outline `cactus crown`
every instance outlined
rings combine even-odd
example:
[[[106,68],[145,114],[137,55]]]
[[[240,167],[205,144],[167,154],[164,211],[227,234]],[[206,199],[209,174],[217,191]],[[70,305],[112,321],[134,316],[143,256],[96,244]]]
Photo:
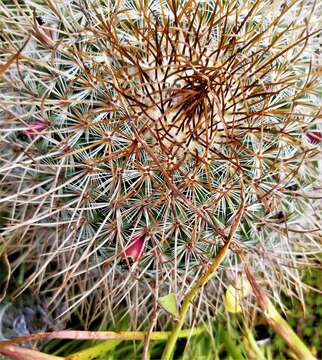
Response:
[[[125,303],[134,320],[148,316],[156,299],[173,291],[179,301],[216,255],[241,203],[246,207],[243,219],[234,239],[234,244],[250,253],[252,264],[278,297],[280,286],[292,292],[294,282],[300,295],[298,264],[306,260],[305,252],[318,252],[316,214],[312,209],[312,192],[317,191],[321,168],[319,153],[320,141],[311,141],[309,136],[319,137],[318,109],[319,97],[317,76],[308,44],[317,33],[307,20],[315,15],[302,1],[282,2],[260,1],[106,1],[48,2],[45,6],[36,1],[24,1],[15,8],[0,2],[4,60],[1,101],[1,192],[8,222],[2,233],[6,250],[12,258],[14,270],[25,263],[27,277],[22,289],[29,287],[52,294],[53,304],[66,303],[67,307],[91,311],[91,321],[109,309]],[[232,250],[220,270],[201,293],[191,318],[208,316],[215,312],[221,292],[240,271],[238,258]]]

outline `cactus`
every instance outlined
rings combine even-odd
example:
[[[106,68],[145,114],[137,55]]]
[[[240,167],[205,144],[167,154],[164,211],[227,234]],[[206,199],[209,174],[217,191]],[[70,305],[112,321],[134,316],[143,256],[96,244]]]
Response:
[[[314,41],[317,37],[317,9],[301,0],[283,1],[223,1],[147,1],[131,0],[47,1],[25,0],[9,5],[0,0],[1,37],[0,148],[1,201],[6,221],[1,233],[2,251],[8,255],[13,274],[24,266],[24,280],[15,295],[27,289],[50,296],[53,310],[64,304],[63,316],[76,311],[87,326],[97,319],[113,318],[113,312],[121,308],[130,314],[133,329],[152,316],[159,298],[174,292],[178,305],[224,246],[224,234],[232,226],[241,203],[245,206],[242,220],[232,240],[232,246],[215,274],[201,290],[187,319],[188,323],[199,322],[214,315],[222,302],[225,289],[239,277],[242,267],[234,246],[243,249],[257,275],[278,303],[281,291],[302,298],[301,271],[320,250],[320,210],[315,208],[321,193],[321,130],[319,107],[321,96]],[[169,321],[164,311],[157,321]]]

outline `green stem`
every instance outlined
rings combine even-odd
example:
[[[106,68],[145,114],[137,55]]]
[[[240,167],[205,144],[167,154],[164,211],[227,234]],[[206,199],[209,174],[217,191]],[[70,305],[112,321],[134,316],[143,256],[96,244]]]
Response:
[[[317,358],[313,356],[311,352],[303,342],[293,330],[287,322],[278,312],[272,303],[268,300],[269,303],[268,308],[264,313],[266,318],[268,322],[274,329],[287,343],[296,355],[302,360],[317,360]]]
[[[255,278],[249,266],[247,256],[242,252],[240,252],[240,256],[244,264],[244,267],[247,278],[251,285],[255,296],[261,308],[266,319],[269,324],[286,342],[299,359],[304,360],[317,360],[306,346],[293,330],[287,322],[279,313],[276,309],[263,290],[257,283]]]
[[[213,275],[220,265],[224,259],[228,251],[231,244],[232,239],[239,225],[242,216],[244,211],[244,205],[242,200],[242,203],[236,214],[236,219],[234,223],[231,227],[230,232],[226,239],[225,245],[221,248],[218,254],[206,272],[200,278],[196,284],[185,297],[182,304],[179,314],[179,319],[170,336],[166,344],[166,346],[163,352],[161,360],[170,360],[172,356],[180,331],[184,323],[190,304],[198,292],[200,288],[204,286],[209,280]]]
[[[100,331],[96,332],[82,331],[56,331],[58,332],[36,334],[29,336],[25,336],[0,342],[0,354],[11,356],[19,360],[29,359],[38,360],[89,360],[97,358],[100,354],[105,353],[118,345],[123,340],[144,340],[147,334],[146,332],[134,331],[135,332],[125,331],[118,332],[108,331]],[[72,339],[85,340],[109,340],[73,354],[67,357],[59,357],[28,349],[21,348],[14,345],[20,342],[41,339],[45,339],[46,338]],[[200,326],[193,329],[189,329],[181,330],[178,335],[179,338],[187,338],[187,337],[199,335],[205,331],[205,326]],[[150,339],[153,340],[167,340],[172,332],[162,331],[160,332],[152,332]]]
[[[65,360],[91,360],[96,358],[101,355],[105,354],[109,351],[114,348],[122,342],[121,338],[116,340],[112,340],[104,341],[100,343],[86,349],[78,352],[66,357]],[[201,326],[194,329],[189,329],[181,330],[179,334],[179,338],[185,338],[198,335],[204,332],[205,328]],[[172,332],[152,332],[150,340],[167,340]],[[137,339],[138,333],[139,333],[142,341],[147,333],[143,333],[136,332],[135,336]]]
[[[231,336],[225,331],[223,331],[222,334],[222,338],[224,346],[227,351],[231,356],[234,360],[245,360],[245,358],[242,354],[239,348],[232,340]]]
[[[251,348],[254,352],[256,355],[256,359],[259,360],[265,360],[265,357],[263,353],[257,344],[251,331],[247,325],[245,321],[244,322],[244,329],[246,337]]]
[[[147,332],[141,331],[89,331],[67,330],[58,331],[34,334],[27,336],[21,336],[13,339],[0,341],[0,350],[6,347],[17,344],[30,341],[44,339],[59,339],[82,340],[143,340],[147,337]],[[193,329],[187,329],[179,331],[178,337],[183,338],[198,335],[204,332],[205,330],[204,326],[200,326]],[[152,332],[150,339],[153,340],[167,340],[171,336],[172,332],[168,331],[162,331],[158,332]]]

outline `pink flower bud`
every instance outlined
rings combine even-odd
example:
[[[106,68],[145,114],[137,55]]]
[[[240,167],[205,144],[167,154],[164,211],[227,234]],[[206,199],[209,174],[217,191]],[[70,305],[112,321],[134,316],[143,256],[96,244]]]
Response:
[[[144,236],[140,235],[137,235],[133,237],[133,238],[127,246],[124,251],[124,257],[130,257],[135,261],[139,260],[142,255],[144,247]]]
[[[44,130],[47,126],[46,122],[43,120],[33,120],[28,126],[28,127],[25,131],[26,134],[30,136],[39,134],[42,130]]]
[[[310,131],[306,133],[308,139],[310,143],[314,144],[318,144],[322,142],[322,132],[320,131]]]

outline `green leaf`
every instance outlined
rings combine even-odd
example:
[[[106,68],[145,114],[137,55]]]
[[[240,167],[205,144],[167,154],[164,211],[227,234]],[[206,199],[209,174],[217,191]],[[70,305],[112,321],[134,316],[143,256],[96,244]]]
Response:
[[[232,338],[231,335],[226,332],[223,332],[223,342],[225,346],[226,351],[231,355],[234,360],[245,360],[245,358],[242,353],[238,345],[236,344],[235,343]]]
[[[121,340],[109,340],[100,343],[96,345],[83,350],[66,357],[66,360],[79,360],[106,359],[107,353],[108,352],[112,350],[118,345],[121,343]]]
[[[178,314],[176,299],[175,295],[174,293],[170,293],[165,296],[161,297],[158,301],[161,306],[168,312],[175,316],[179,315]]]

